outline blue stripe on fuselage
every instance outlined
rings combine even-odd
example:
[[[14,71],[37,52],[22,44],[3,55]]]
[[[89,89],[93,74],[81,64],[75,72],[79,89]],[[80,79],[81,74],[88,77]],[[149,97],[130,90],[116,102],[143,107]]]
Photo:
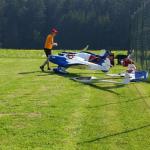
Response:
[[[68,63],[65,57],[61,56],[56,56],[50,55],[52,56],[48,56],[50,57],[48,58],[50,62],[51,62],[58,65],[59,66],[64,67],[68,67]]]

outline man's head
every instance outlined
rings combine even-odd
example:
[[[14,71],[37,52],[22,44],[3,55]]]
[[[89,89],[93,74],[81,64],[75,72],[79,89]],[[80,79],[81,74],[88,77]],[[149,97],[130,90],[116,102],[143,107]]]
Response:
[[[51,30],[51,34],[54,36],[56,36],[58,32],[58,30],[54,28]]]

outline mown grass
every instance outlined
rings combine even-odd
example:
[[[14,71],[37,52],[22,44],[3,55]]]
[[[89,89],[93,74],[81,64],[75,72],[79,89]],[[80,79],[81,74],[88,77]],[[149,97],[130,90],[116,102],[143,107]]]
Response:
[[[88,85],[72,81],[69,77],[78,76],[87,76],[92,75],[101,77],[105,75],[101,72],[75,69],[69,69],[70,75],[66,76],[61,76],[57,75],[52,72],[48,72],[42,73],[39,69],[40,64],[44,61],[43,51],[28,51],[0,50],[0,130],[0,149],[5,150],[24,150],[28,149],[45,150],[104,150],[146,150],[150,149],[150,86],[150,82],[132,83],[126,86],[100,83],[101,84]],[[112,68],[111,72],[117,72],[125,69],[117,65],[116,67]],[[53,68],[56,65],[52,65]]]

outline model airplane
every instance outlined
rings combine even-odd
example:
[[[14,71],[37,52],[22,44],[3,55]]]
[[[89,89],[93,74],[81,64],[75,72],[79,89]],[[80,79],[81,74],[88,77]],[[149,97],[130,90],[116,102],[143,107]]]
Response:
[[[128,74],[126,74],[124,79],[120,82],[112,80],[99,78],[95,77],[91,76],[93,77],[76,77],[72,78],[73,80],[79,82],[88,84],[99,83],[106,83],[121,84],[126,84],[130,83],[130,79]]]
[[[63,74],[67,73],[66,70],[67,69],[74,66],[78,67],[81,66],[85,66],[90,70],[99,70],[103,72],[108,72],[111,66],[111,65],[110,61],[108,57],[110,53],[109,52],[105,50],[103,54],[99,55],[94,54],[89,52],[84,51],[78,52],[64,52],[57,55],[53,55],[49,56],[49,61],[53,63],[58,65],[58,67],[53,69],[55,73],[63,73]]]
[[[131,82],[142,81],[148,79],[148,72],[146,71],[135,71],[130,73],[126,73],[112,74],[107,74],[108,76],[115,77],[125,77],[126,74],[128,74]]]

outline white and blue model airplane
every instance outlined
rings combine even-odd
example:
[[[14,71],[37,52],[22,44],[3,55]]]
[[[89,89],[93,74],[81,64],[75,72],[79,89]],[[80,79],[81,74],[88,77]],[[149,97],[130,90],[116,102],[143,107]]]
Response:
[[[108,53],[110,52],[105,50],[103,54],[99,55],[94,54],[89,52],[84,51],[78,52],[64,52],[57,55],[53,55],[49,56],[49,61],[53,63],[58,65],[58,67],[53,69],[54,72],[59,73],[63,73],[63,74],[67,73],[66,70],[67,69],[73,66],[77,66],[75,67],[82,66],[86,66],[87,69],[92,70],[99,70],[103,72],[108,72],[111,66],[111,65],[110,61],[108,57],[110,53]]]
[[[53,69],[53,70],[55,73],[64,74],[68,73],[66,70],[71,67],[81,68],[81,65],[83,68],[83,66],[90,70],[99,70],[106,73],[109,71],[112,65],[111,65],[109,57],[110,53],[110,52],[105,50],[102,54],[98,55],[96,55],[96,54],[84,51],[78,52],[63,52],[57,55],[50,55],[49,57],[49,61],[57,65],[58,65],[58,67]],[[105,74],[112,77],[124,77],[124,78],[122,82],[118,82],[113,80],[104,79],[93,77],[83,77],[77,78],[79,77],[71,78],[74,80],[79,82],[88,83],[92,83],[103,82],[119,84],[127,84],[133,81],[139,81],[146,80],[148,77],[148,72],[144,71],[135,71],[131,73],[128,73],[128,72],[117,74]]]
[[[105,74],[112,77],[125,77],[126,75],[127,74],[128,74],[130,81],[131,82],[143,81],[148,79],[149,75],[147,71],[133,71],[135,72],[128,73],[124,73],[112,74]]]

